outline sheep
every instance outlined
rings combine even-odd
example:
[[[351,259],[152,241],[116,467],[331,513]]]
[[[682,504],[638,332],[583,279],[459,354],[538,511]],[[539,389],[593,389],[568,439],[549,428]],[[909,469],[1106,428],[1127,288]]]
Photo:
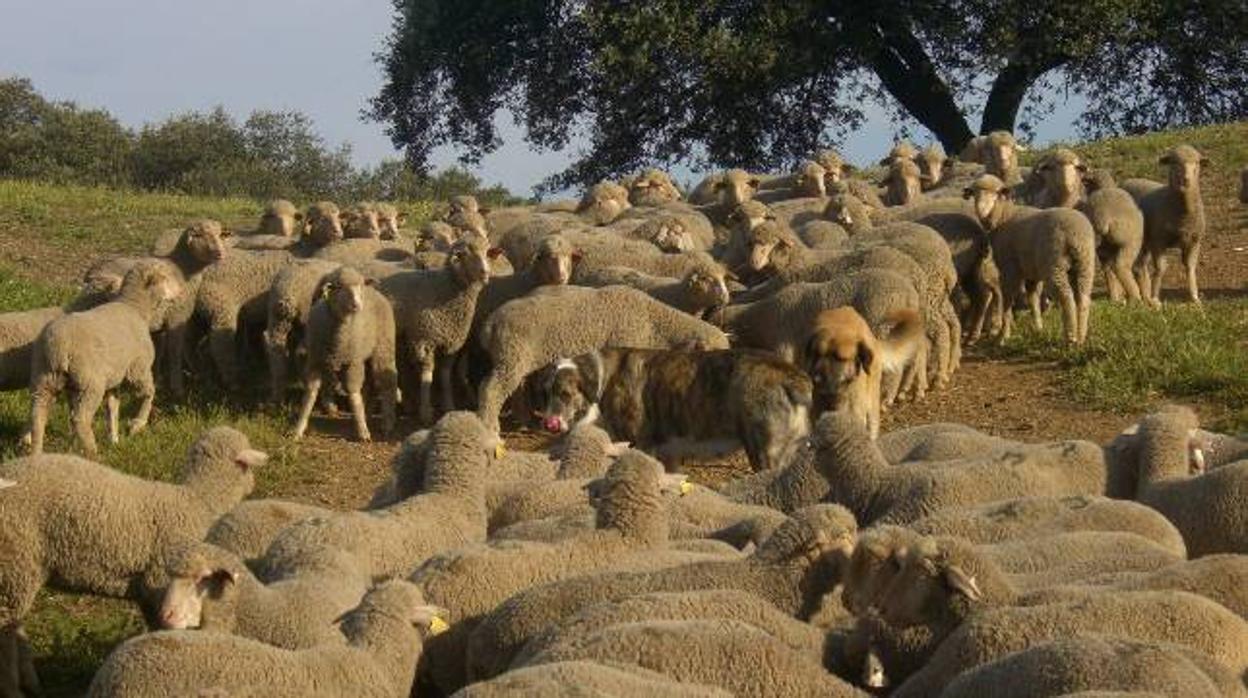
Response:
[[[1190,463],[1197,420],[1195,413],[1187,408],[1172,407],[1146,417],[1141,423],[1139,431],[1140,447],[1139,476],[1136,499],[1164,514],[1182,534],[1191,558],[1221,552],[1248,553],[1248,513],[1242,503],[1248,494],[1248,460],[1192,475]],[[1204,459],[1197,451],[1197,465]]]
[[[490,698],[520,695],[576,695],[588,692],[595,696],[625,698],[629,696],[643,695],[658,698],[729,698],[732,694],[714,687],[682,682],[678,683],[663,675],[632,665],[603,664],[586,661],[555,662],[509,671],[491,680],[470,685],[455,693],[453,698]]]
[[[385,240],[397,240],[402,238],[401,228],[406,220],[406,214],[398,209],[392,202],[377,202],[375,206],[378,214],[380,229],[380,239]]]
[[[1000,338],[1003,342],[1010,337],[1013,306],[1019,296],[1026,292],[1037,328],[1041,326],[1040,295],[1043,284],[1047,283],[1061,304],[1066,341],[1078,345],[1086,341],[1095,266],[1096,236],[1091,224],[1083,214],[1069,209],[1036,209],[1012,203],[1010,189],[997,177],[985,174],[963,192],[964,198],[973,199],[979,221],[989,233],[994,259],[1001,273],[1004,317]]]
[[[528,374],[562,356],[574,355],[610,346],[627,346],[641,348],[665,348],[697,341],[704,349],[727,349],[727,337],[716,328],[671,308],[635,289],[616,287],[593,289],[560,286],[539,289],[528,296],[505,303],[483,325],[479,339],[492,361],[491,371],[479,388],[478,415],[497,434],[502,405]]]
[[[873,209],[884,209],[884,205],[875,186],[868,182],[849,176],[854,170],[853,166],[843,161],[840,155],[832,150],[823,150],[816,153],[815,159],[825,170],[825,180],[830,190],[833,184],[840,184],[851,194]]]
[[[207,686],[271,696],[346,695],[400,698],[408,696],[423,644],[441,628],[440,608],[426,604],[414,585],[393,580],[372,590],[342,622],[342,641],[300,650],[279,649],[254,640],[222,634],[187,631],[166,631],[140,636],[124,643],[107,658],[94,679],[87,695],[92,698],[182,695]]]
[[[195,296],[193,315],[203,320],[209,330],[209,346],[212,359],[220,378],[227,388],[237,390],[239,383],[239,372],[235,356],[236,335],[240,324],[262,326],[267,318],[268,293],[277,274],[296,256],[308,256],[317,249],[343,238],[339,209],[332,202],[320,202],[309,207],[305,215],[305,230],[303,238],[298,245],[284,251],[236,251],[212,265],[204,272]]]
[[[923,199],[922,189],[923,175],[919,165],[911,159],[895,159],[889,165],[889,170],[885,178],[881,181],[881,185],[885,187],[885,193],[882,199],[887,206],[897,206],[910,205]]]
[[[464,650],[468,638],[479,619],[511,595],[526,588],[606,567],[627,567],[626,561],[646,558],[652,549],[665,545],[668,535],[664,496],[670,480],[659,463],[637,451],[628,451],[610,466],[605,476],[589,485],[589,495],[596,511],[596,529],[556,543],[510,541],[485,544],[435,556],[420,566],[410,577],[433,603],[447,609],[450,631],[429,643],[427,658],[434,682],[448,694],[465,684]]]
[[[882,454],[889,463],[898,464],[908,461],[935,461],[959,459],[1016,446],[1019,442],[985,434],[963,424],[947,423],[930,423],[896,430],[882,434],[876,441]]]
[[[552,647],[530,658],[530,664],[578,659],[626,662],[663,673],[678,680],[715,685],[739,695],[762,696],[847,696],[864,697],[868,695],[826,671],[820,663],[794,651],[762,630],[743,622],[725,619],[678,621],[651,621],[621,624],[598,629],[568,645]]]
[[[1018,153],[1026,150],[1009,131],[993,131],[969,143],[963,152],[961,159],[970,162],[981,162],[984,166],[984,173],[998,178],[1010,187],[1022,182],[1026,172],[1018,167]],[[978,153],[971,153],[973,144],[978,140]],[[1019,199],[1026,200],[1026,196]]]
[[[499,443],[472,413],[452,412],[442,417],[431,432],[422,494],[408,498],[388,508],[375,511],[336,513],[332,516],[296,523],[279,534],[264,555],[259,570],[261,579],[272,581],[297,573],[307,557],[314,557],[327,548],[348,551],[360,558],[363,571],[374,581],[407,574],[432,555],[464,544],[483,541],[486,536],[483,476]]]
[[[654,276],[625,267],[604,267],[577,274],[576,285],[596,288],[611,285],[625,285],[635,288],[672,307],[697,317],[705,317],[716,309],[728,304],[731,299],[728,284],[733,277],[717,262],[709,258],[699,259],[701,263],[687,271],[682,278],[670,278]]]
[[[1182,537],[1172,524],[1152,508],[1133,502],[1092,495],[1072,495],[1061,497],[1030,497],[992,502],[972,507],[944,509],[907,524],[914,531],[927,535],[956,535],[977,543],[1002,543],[1012,540],[1024,540],[1069,531],[1117,531],[1134,533],[1152,541],[1174,555],[1186,557],[1186,548]]]
[[[110,443],[118,442],[120,401],[115,392],[124,383],[134,386],[142,399],[137,416],[128,424],[131,435],[142,431],[147,425],[155,395],[155,384],[152,372],[155,351],[149,332],[163,305],[179,296],[182,285],[167,267],[156,261],[142,261],[128,272],[117,299],[91,310],[67,315],[52,321],[43,329],[31,350],[31,403],[30,414],[31,454],[42,454],[49,409],[61,391],[72,390],[72,424],[77,440],[88,457],[95,457],[97,449],[92,422],[101,402],[107,398]]]
[[[289,364],[296,347],[302,342],[302,335],[314,302],[321,296],[320,291],[328,277],[342,266],[338,262],[316,259],[300,259],[294,261],[284,268],[275,276],[267,297],[267,320],[264,338],[269,370],[270,386],[270,401],[278,405],[284,400],[288,379]]]
[[[380,227],[379,212],[374,202],[358,202],[355,206],[342,212],[344,239],[380,239]]]
[[[366,377],[371,374],[373,385],[382,406],[382,432],[387,435],[394,426],[397,379],[395,364],[395,317],[389,301],[372,286],[372,282],[353,269],[342,268],[330,273],[323,286],[324,297],[313,305],[309,313],[307,333],[303,341],[307,349],[307,359],[303,378],[305,393],[293,434],[296,440],[303,437],[325,375],[342,374],[344,388],[350,401],[357,439],[364,441],[371,440],[362,391]]]
[[[235,634],[287,649],[303,649],[342,640],[334,621],[359,604],[368,588],[369,580],[359,573],[355,559],[348,553],[324,557],[320,566],[301,569],[297,576],[266,586],[259,581],[239,558],[227,551],[207,543],[190,543],[171,552],[166,567],[169,581],[160,606],[160,630],[194,629]]]
[[[796,231],[803,242],[812,249],[834,249],[842,246],[849,240],[849,235],[845,228],[834,222],[823,220],[811,220],[804,224]]]
[[[290,238],[296,236],[297,230],[303,221],[303,215],[290,201],[283,199],[274,199],[267,204],[261,216],[259,225],[256,231],[257,234],[278,236]]]
[[[848,506],[863,523],[878,521],[905,523],[942,509],[1022,496],[1089,494],[1104,492],[1108,476],[1101,448],[1088,442],[1070,441],[1021,447],[982,457],[940,463],[938,468],[913,465],[894,467],[885,460],[858,419],[846,414],[832,412],[823,414],[812,432],[818,469],[834,484],[830,500]]]
[[[595,603],[615,601],[646,592],[736,589],[756,594],[790,615],[805,619],[816,609],[823,594],[836,584],[836,561],[849,558],[857,528],[851,514],[840,506],[817,505],[797,512],[750,556],[737,560],[699,562],[657,571],[598,573],[539,586],[516,594],[489,613],[471,634],[468,650],[469,679],[478,680],[495,676],[507,668],[525,643],[546,627]]]
[[[606,225],[613,221],[625,210],[631,207],[628,190],[616,183],[608,181],[602,181],[588,188],[576,206],[576,213],[583,219],[595,225]]]
[[[51,322],[64,316],[67,312],[62,307],[55,306],[24,311],[0,314],[0,391],[26,390],[31,385],[31,352],[43,329]]]
[[[254,487],[253,470],[267,462],[267,454],[253,449],[244,435],[225,426],[208,430],[192,444],[175,484],[146,481],[71,455],[43,455],[16,459],[0,464],[0,481],[13,484],[0,490],[0,636],[14,632],[46,582],[60,589],[124,598],[136,595],[135,585],[148,568],[163,567],[163,556],[169,546],[202,539],[213,520],[244,498]],[[13,688],[0,683],[0,693],[15,695]],[[0,682],[7,675],[0,669]]]
[[[259,559],[280,531],[299,521],[331,515],[331,511],[323,507],[282,500],[268,499],[252,499],[242,502],[215,521],[204,538],[205,542],[217,546],[250,562]]]
[[[798,169],[788,176],[772,178],[760,184],[760,190],[753,198],[767,204],[773,204],[780,201],[813,197],[817,198],[825,196],[827,171],[823,165],[810,159],[799,164]]]
[[[1124,292],[1128,301],[1141,300],[1141,291],[1133,268],[1143,244],[1144,226],[1143,214],[1129,193],[1117,186],[1111,174],[1104,170],[1097,170],[1084,178],[1084,187],[1088,193],[1085,201],[1080,202],[1074,207],[1087,216],[1097,236],[1097,256],[1104,270],[1106,286],[1111,300],[1119,300]]]
[[[1141,642],[1117,637],[1083,634],[1036,644],[1025,650],[981,665],[959,675],[939,694],[945,698],[991,695],[1008,685],[1012,696],[1055,696],[1085,689],[1148,690],[1175,696],[1205,696],[1244,695],[1242,680],[1208,656],[1185,647],[1163,642]]]
[[[450,395],[451,357],[463,347],[469,336],[477,301],[489,279],[489,251],[481,238],[469,238],[455,242],[444,269],[403,271],[384,278],[378,283],[379,291],[392,303],[398,339],[407,359],[420,367],[420,396],[418,416],[423,425],[433,421],[432,386],[435,368],[439,371],[445,407],[451,409]]]
[[[651,168],[644,171],[629,181],[626,186],[629,192],[629,202],[635,207],[657,207],[673,201],[678,201],[682,198],[680,192],[676,187],[667,173],[657,169]]]
[[[1135,640],[1173,643],[1205,655],[1224,665],[1236,676],[1242,676],[1248,664],[1248,623],[1215,602],[1186,592],[1122,592],[1114,594],[1100,594],[1080,600],[1027,607],[1001,607],[973,614],[943,640],[923,667],[898,687],[892,695],[901,698],[938,695],[959,673],[1043,642],[1084,632],[1102,633],[1130,637]],[[907,612],[888,613],[893,606],[885,606],[885,616],[891,622],[904,623],[910,621]],[[937,564],[926,573],[929,579],[939,580],[948,570]]]
[[[1120,185],[1134,198],[1144,216],[1144,240],[1139,268],[1142,291],[1154,305],[1160,305],[1160,288],[1167,263],[1164,253],[1171,248],[1179,248],[1186,273],[1188,298],[1194,303],[1199,303],[1197,269],[1202,242],[1207,226],[1199,179],[1201,168],[1209,165],[1209,160],[1190,145],[1180,145],[1170,150],[1159,159],[1160,164],[1167,166],[1170,175],[1166,184],[1144,179],[1128,179]]]
[[[953,159],[948,157],[939,142],[932,142],[920,152],[914,156],[914,162],[919,166],[921,174],[922,189],[926,190],[934,188],[943,184],[948,173],[952,171]]]
[[[1043,186],[1029,203],[1040,208],[1062,207],[1067,208],[1075,208],[1084,197],[1083,178],[1088,172],[1087,166],[1075,152],[1066,148],[1058,148],[1047,155],[1033,170],[1033,174],[1038,175]]]

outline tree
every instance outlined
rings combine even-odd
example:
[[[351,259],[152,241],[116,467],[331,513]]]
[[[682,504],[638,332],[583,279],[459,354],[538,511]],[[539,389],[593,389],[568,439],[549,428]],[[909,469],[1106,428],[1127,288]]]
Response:
[[[159,124],[144,126],[136,141],[134,156],[134,173],[136,184],[144,188],[177,190],[192,193],[228,194],[241,193],[223,184],[205,185],[207,181],[220,182],[219,173],[228,166],[246,158],[246,145],[244,136],[236,123],[221,106],[208,113],[191,112],[172,117]]]
[[[1081,93],[1090,101],[1082,123],[1092,133],[1111,133],[1242,118],[1248,114],[1248,7],[1243,0],[1081,0],[1063,3],[1016,0],[785,0],[508,0],[394,0],[398,16],[386,50],[378,56],[387,79],[369,109],[415,169],[423,170],[433,149],[451,143],[471,162],[499,147],[495,113],[509,111],[536,148],[560,149],[577,138],[588,144],[569,170],[547,181],[550,186],[585,184],[651,163],[683,161],[698,165],[770,168],[794,163],[821,145],[834,144],[863,122],[866,102],[880,103],[926,127],[954,153],[973,135],[967,112],[982,112],[977,131],[1029,129],[1029,116],[1043,112],[1063,90]]]

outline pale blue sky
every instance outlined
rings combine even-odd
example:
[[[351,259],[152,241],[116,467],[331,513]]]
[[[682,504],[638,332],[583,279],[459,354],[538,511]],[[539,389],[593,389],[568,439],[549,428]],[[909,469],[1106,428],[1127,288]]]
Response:
[[[217,0],[0,0],[0,76],[28,76],[45,96],[105,108],[131,127],[189,110],[207,110],[219,104],[240,119],[254,109],[295,109],[310,115],[322,135],[332,144],[349,143],[359,164],[371,164],[396,154],[379,124],[360,120],[359,113],[381,85],[381,74],[371,55],[381,48],[391,25],[392,5],[386,0]],[[531,152],[508,115],[500,115],[506,145],[474,169],[487,182],[501,182],[516,193],[526,194],[543,177],[562,168],[570,160],[568,154]],[[877,160],[893,141],[893,128],[882,116],[849,138],[841,149],[853,161]],[[1039,142],[1072,137],[1073,104],[1060,108],[1037,128]],[[453,164],[456,154],[447,151],[436,154],[437,165]],[[927,132],[918,129],[915,140],[922,143]],[[687,171],[676,171],[679,179],[689,179]]]

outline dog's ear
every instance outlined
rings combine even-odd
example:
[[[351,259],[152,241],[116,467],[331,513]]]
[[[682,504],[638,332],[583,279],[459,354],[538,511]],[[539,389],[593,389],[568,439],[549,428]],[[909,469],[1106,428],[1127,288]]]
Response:
[[[872,350],[866,342],[860,341],[858,344],[858,348],[855,360],[859,374],[869,374],[874,358],[874,354]]]

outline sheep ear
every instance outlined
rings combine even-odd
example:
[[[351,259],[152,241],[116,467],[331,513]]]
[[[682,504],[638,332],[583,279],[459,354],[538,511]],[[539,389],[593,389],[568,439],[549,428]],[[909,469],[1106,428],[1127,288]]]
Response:
[[[1011,187],[1003,187],[998,193],[1000,197],[1007,199],[1011,199],[1013,196],[1013,192]]]
[[[892,161],[890,157],[886,157],[881,159],[878,163],[878,165],[883,166],[889,166]]]
[[[856,365],[860,374],[869,374],[874,358],[874,353],[866,342],[860,341],[858,345],[858,350],[855,359]]]
[[[1206,167],[1210,166],[1211,162],[1209,158],[1205,156],[1201,156],[1199,162],[1202,167]]]
[[[761,184],[761,180],[757,177],[752,177],[747,180],[747,185],[754,189],[758,189]]]
[[[491,247],[487,252],[487,257],[490,259],[495,259],[504,253],[502,247]]]
[[[483,216],[488,214],[492,212],[492,208],[485,206],[478,206],[478,213]]]
[[[718,180],[713,185],[713,190],[718,191],[723,189],[727,187],[727,182],[723,180]]]
[[[734,273],[730,270],[725,270],[724,277],[726,280],[735,282],[739,281],[739,277]]]
[[[364,281],[364,285],[369,286],[375,286],[376,280],[372,277],[365,277]]]
[[[1168,153],[1161,156],[1158,160],[1159,164],[1165,165],[1169,165],[1171,162],[1171,158]]]
[[[971,187],[967,187],[963,189],[962,196],[963,199],[968,200],[972,199],[974,195],[974,189]]]
[[[1085,174],[1090,170],[1086,164],[1079,164],[1075,166],[1078,172]]]
[[[580,249],[576,249],[571,253],[571,258],[574,263],[578,263],[583,259],[583,254]]]
[[[301,212],[296,212],[293,216],[293,220],[298,221],[302,221],[304,218],[304,214]]]
[[[970,600],[975,601],[982,599],[982,593],[977,584],[974,576],[968,575],[957,566],[950,566],[944,569],[944,580],[951,590],[961,594]]]
[[[244,449],[237,454],[235,458],[235,463],[245,472],[266,464],[269,458],[268,454],[259,450],[251,449]]]

